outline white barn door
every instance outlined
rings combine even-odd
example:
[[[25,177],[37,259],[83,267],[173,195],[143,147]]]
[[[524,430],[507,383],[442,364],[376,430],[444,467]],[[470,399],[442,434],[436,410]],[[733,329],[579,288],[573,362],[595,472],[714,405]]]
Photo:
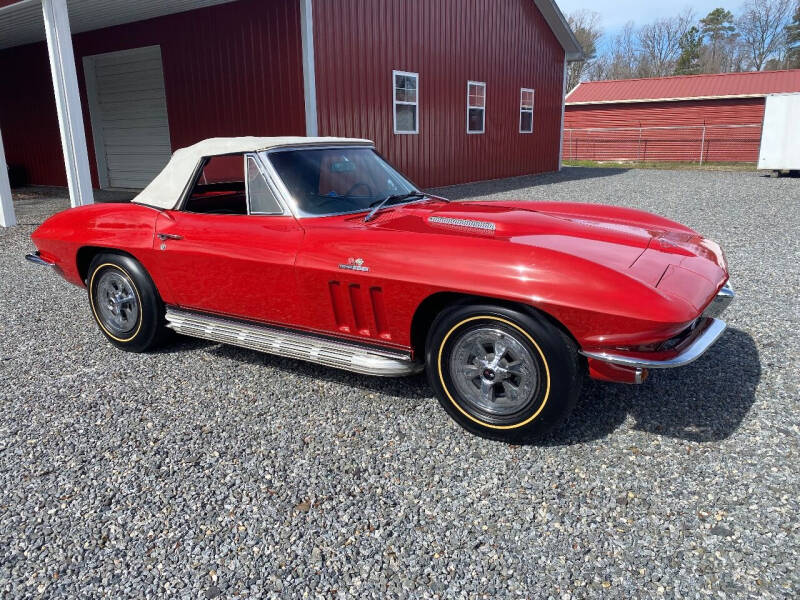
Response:
[[[169,160],[171,153],[163,72],[160,46],[150,46],[141,48],[84,57],[84,66],[93,137],[101,188],[143,188],[155,177]]]

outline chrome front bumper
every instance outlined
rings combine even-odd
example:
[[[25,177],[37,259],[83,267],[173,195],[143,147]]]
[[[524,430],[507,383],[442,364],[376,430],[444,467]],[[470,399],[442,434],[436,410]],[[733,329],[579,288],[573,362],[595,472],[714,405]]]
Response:
[[[718,318],[727,308],[735,298],[735,294],[729,283],[726,283],[702,314],[703,317]]]
[[[40,256],[38,251],[34,253],[29,253],[25,255],[25,259],[37,265],[51,267],[55,267],[55,263],[48,261],[44,259]]]
[[[680,350],[678,354],[670,358],[661,360],[644,358],[640,356],[631,356],[607,351],[589,352],[581,352],[585,357],[620,366],[638,369],[662,369],[680,367],[688,364],[696,360],[706,352],[717,340],[727,327],[726,323],[718,318],[734,299],[735,295],[732,289],[727,283],[719,292],[700,317],[700,333],[695,336],[690,343]]]

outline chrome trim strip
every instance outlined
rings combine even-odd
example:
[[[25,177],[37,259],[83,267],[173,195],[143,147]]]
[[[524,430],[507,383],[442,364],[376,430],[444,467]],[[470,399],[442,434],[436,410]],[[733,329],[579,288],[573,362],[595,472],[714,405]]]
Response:
[[[621,366],[654,369],[674,368],[684,366],[696,360],[706,352],[723,333],[727,326],[725,322],[711,317],[710,323],[700,335],[686,348],[678,355],[668,360],[651,360],[643,358],[626,356],[609,352],[589,352],[581,351],[582,356]]]
[[[35,264],[42,266],[51,267],[55,267],[55,263],[45,260],[40,257],[39,252],[34,253],[29,253],[25,255],[25,259]]]
[[[167,326],[180,334],[242,347],[283,357],[297,359],[367,375],[390,377],[399,377],[419,373],[423,368],[422,364],[411,359],[410,354],[377,348],[371,348],[312,335],[287,331],[267,326],[239,322],[234,320],[190,312],[168,307],[166,311]]]
[[[731,304],[735,297],[734,291],[728,282],[720,290],[715,297],[707,307],[702,314],[703,317],[718,318],[727,308]]]
[[[430,216],[428,219],[429,222],[434,223],[450,225],[462,227],[478,229],[488,231],[495,231],[496,227],[495,223],[491,222],[457,218],[436,216]]]

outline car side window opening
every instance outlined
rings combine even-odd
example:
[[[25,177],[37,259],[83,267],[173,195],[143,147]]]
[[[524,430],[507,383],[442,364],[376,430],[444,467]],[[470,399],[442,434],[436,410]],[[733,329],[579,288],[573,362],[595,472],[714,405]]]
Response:
[[[521,88],[520,97],[520,118],[519,133],[532,133],[534,125],[533,119],[534,103],[534,95],[535,93],[533,89]]]
[[[416,191],[415,186],[398,173],[370,147],[356,148],[340,148],[283,150],[267,153],[268,159],[295,202],[301,216],[317,216],[366,211],[387,197],[408,194]]]
[[[419,130],[418,113],[418,74],[393,70],[394,134],[418,134]]]
[[[485,130],[486,82],[480,82],[468,81],[467,86],[467,133],[472,134],[483,134]]]
[[[226,155],[214,156],[206,159],[195,180],[183,208],[187,212],[210,214],[232,214],[243,215],[247,214],[247,203],[246,199],[243,160],[243,154]]]
[[[246,165],[247,185],[246,190],[250,214],[257,215],[273,215],[283,213],[282,209],[274,194],[268,184],[262,172],[253,156],[246,156]]]

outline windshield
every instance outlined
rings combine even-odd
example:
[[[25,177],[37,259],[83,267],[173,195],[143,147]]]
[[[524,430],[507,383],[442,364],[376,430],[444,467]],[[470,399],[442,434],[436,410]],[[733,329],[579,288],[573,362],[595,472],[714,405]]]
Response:
[[[270,152],[266,155],[295,201],[301,214],[317,216],[370,210],[372,206],[390,196],[399,196],[416,192],[415,187],[396,171],[371,148],[340,148],[333,147],[321,149],[302,149]],[[409,202],[419,198],[411,197]]]

